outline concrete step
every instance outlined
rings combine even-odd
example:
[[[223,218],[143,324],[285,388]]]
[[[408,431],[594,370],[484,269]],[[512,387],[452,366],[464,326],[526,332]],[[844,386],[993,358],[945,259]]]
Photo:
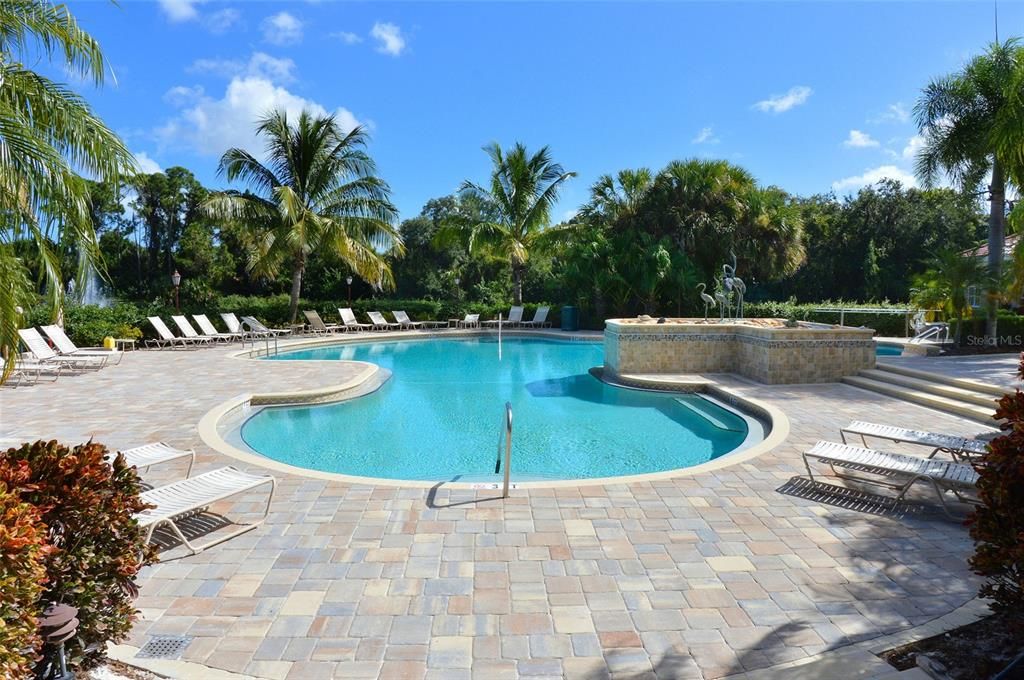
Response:
[[[845,376],[841,382],[854,386],[935,409],[947,413],[970,419],[995,428],[997,424],[993,417],[994,409],[928,392],[918,390],[889,382],[885,382],[861,376]]]
[[[877,362],[876,370],[898,374],[909,377],[947,385],[971,391],[994,395],[997,399],[1010,390],[1000,386],[964,378],[956,378],[941,374],[906,367],[882,360]]]
[[[997,397],[989,392],[982,393],[978,391],[943,382],[938,382],[917,377],[913,377],[900,373],[876,369],[860,370],[858,375],[882,382],[886,382],[898,385],[922,392],[927,392],[952,399],[966,402],[995,410]]]

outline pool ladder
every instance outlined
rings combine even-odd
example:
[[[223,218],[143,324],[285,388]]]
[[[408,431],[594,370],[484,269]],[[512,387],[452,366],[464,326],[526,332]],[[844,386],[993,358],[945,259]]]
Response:
[[[503,481],[503,491],[502,498],[509,497],[512,432],[513,418],[512,406],[510,402],[505,403],[502,421],[502,425],[499,435],[495,468],[495,474],[503,470],[504,474]],[[504,439],[504,466],[502,466],[502,445]]]

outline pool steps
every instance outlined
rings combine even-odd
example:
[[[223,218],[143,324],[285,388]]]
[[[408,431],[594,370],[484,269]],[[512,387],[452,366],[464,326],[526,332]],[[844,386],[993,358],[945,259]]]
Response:
[[[679,405],[712,424],[717,429],[733,432],[742,432],[742,429],[730,426],[712,413],[711,403],[702,398],[696,399],[689,399],[682,397],[673,398]]]
[[[999,425],[994,418],[996,400],[1005,392],[997,386],[966,379],[956,378],[895,365],[880,360],[875,369],[862,370],[856,375],[847,376],[842,379],[843,383],[969,419],[993,427]]]

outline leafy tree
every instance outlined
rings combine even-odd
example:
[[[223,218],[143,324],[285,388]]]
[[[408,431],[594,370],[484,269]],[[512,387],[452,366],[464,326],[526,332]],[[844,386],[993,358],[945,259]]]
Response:
[[[973,246],[984,230],[974,199],[949,189],[925,189],[905,188],[894,180],[884,180],[874,186],[861,189],[856,195],[838,199],[833,195],[816,196],[799,201],[797,207],[802,214],[806,261],[792,276],[767,287],[771,295],[784,298],[794,296],[803,302],[836,299],[870,301],[906,300],[915,275],[923,273],[928,267],[928,254],[943,249],[966,249]]]
[[[25,261],[17,256],[13,244],[24,240],[37,259],[50,313],[55,318],[63,301],[64,282],[55,243],[73,243],[86,264],[96,260],[96,237],[89,216],[89,188],[77,171],[116,183],[135,160],[119,139],[92,111],[85,100],[68,88],[31,69],[40,57],[57,61],[71,73],[101,86],[106,65],[98,43],[79,26],[66,7],[41,0],[3,0],[0,4],[0,155],[0,280],[0,349],[5,357],[2,381],[13,367],[18,343],[19,305],[29,306],[31,285]]]
[[[994,338],[997,334],[997,289],[1004,249],[1006,196],[1007,185],[1024,180],[1024,154],[1021,133],[1024,123],[1024,48],[1017,40],[1011,39],[1002,44],[993,43],[985,54],[975,57],[958,72],[933,80],[923,91],[915,107],[915,118],[926,143],[917,156],[917,174],[931,185],[946,171],[967,195],[976,193],[990,172],[992,177],[988,186],[990,205],[988,247],[989,287],[986,334]]]
[[[163,172],[137,176],[132,184],[137,194],[132,206],[145,227],[150,277],[164,278],[175,271],[175,254],[187,229],[201,222],[207,222],[201,227],[209,231],[211,227],[201,208],[209,193],[195,178],[189,170],[181,167],[172,167]],[[190,273],[198,273],[205,270],[200,269]]]
[[[476,199],[486,206],[485,212],[490,218],[465,224],[456,222],[446,224],[446,232],[464,237],[472,254],[481,250],[509,262],[513,283],[513,304],[522,304],[522,284],[531,250],[538,246],[544,248],[545,230],[549,225],[551,208],[555,203],[562,185],[577,173],[565,171],[560,164],[554,162],[546,145],[531,155],[522,143],[517,143],[506,152],[497,143],[483,147],[493,164],[489,185],[484,186],[467,181],[462,184],[461,195],[469,200]]]
[[[271,275],[284,265],[291,269],[290,317],[293,323],[297,314],[303,276],[309,259],[318,252],[332,252],[356,274],[376,287],[393,288],[394,280],[385,252],[400,254],[404,250],[399,232],[392,226],[398,212],[389,200],[389,185],[375,175],[375,164],[365,149],[369,137],[361,126],[344,133],[333,116],[317,116],[305,110],[292,125],[285,110],[267,113],[258,123],[257,133],[265,139],[266,166],[244,149],[230,148],[221,158],[219,170],[229,181],[241,180],[250,186],[252,194],[232,190],[214,195],[205,203],[210,214],[219,219],[242,220],[253,229],[256,248],[251,264],[255,271]]]

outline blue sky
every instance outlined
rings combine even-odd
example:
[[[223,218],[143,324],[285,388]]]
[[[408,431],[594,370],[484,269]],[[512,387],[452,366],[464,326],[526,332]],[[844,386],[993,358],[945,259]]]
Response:
[[[250,121],[272,105],[336,112],[342,122],[366,124],[372,133],[371,151],[404,219],[415,215],[427,199],[453,192],[463,180],[485,181],[489,164],[480,147],[490,142],[549,145],[556,160],[580,174],[566,188],[554,219],[565,217],[586,199],[588,188],[598,175],[629,167],[661,168],[672,159],[717,156],[746,167],[762,182],[804,195],[834,190],[845,194],[887,175],[911,182],[916,129],[910,113],[920,88],[931,78],[954,70],[994,37],[991,2],[641,3],[407,3],[127,1],[117,5],[106,2],[71,2],[80,23],[100,40],[117,79],[99,90],[77,83],[102,117],[122,136],[147,171],[183,164],[209,187],[225,186],[216,176],[217,159],[230,145],[259,150]],[[1024,3],[1001,3],[1001,33],[1024,33]]]

